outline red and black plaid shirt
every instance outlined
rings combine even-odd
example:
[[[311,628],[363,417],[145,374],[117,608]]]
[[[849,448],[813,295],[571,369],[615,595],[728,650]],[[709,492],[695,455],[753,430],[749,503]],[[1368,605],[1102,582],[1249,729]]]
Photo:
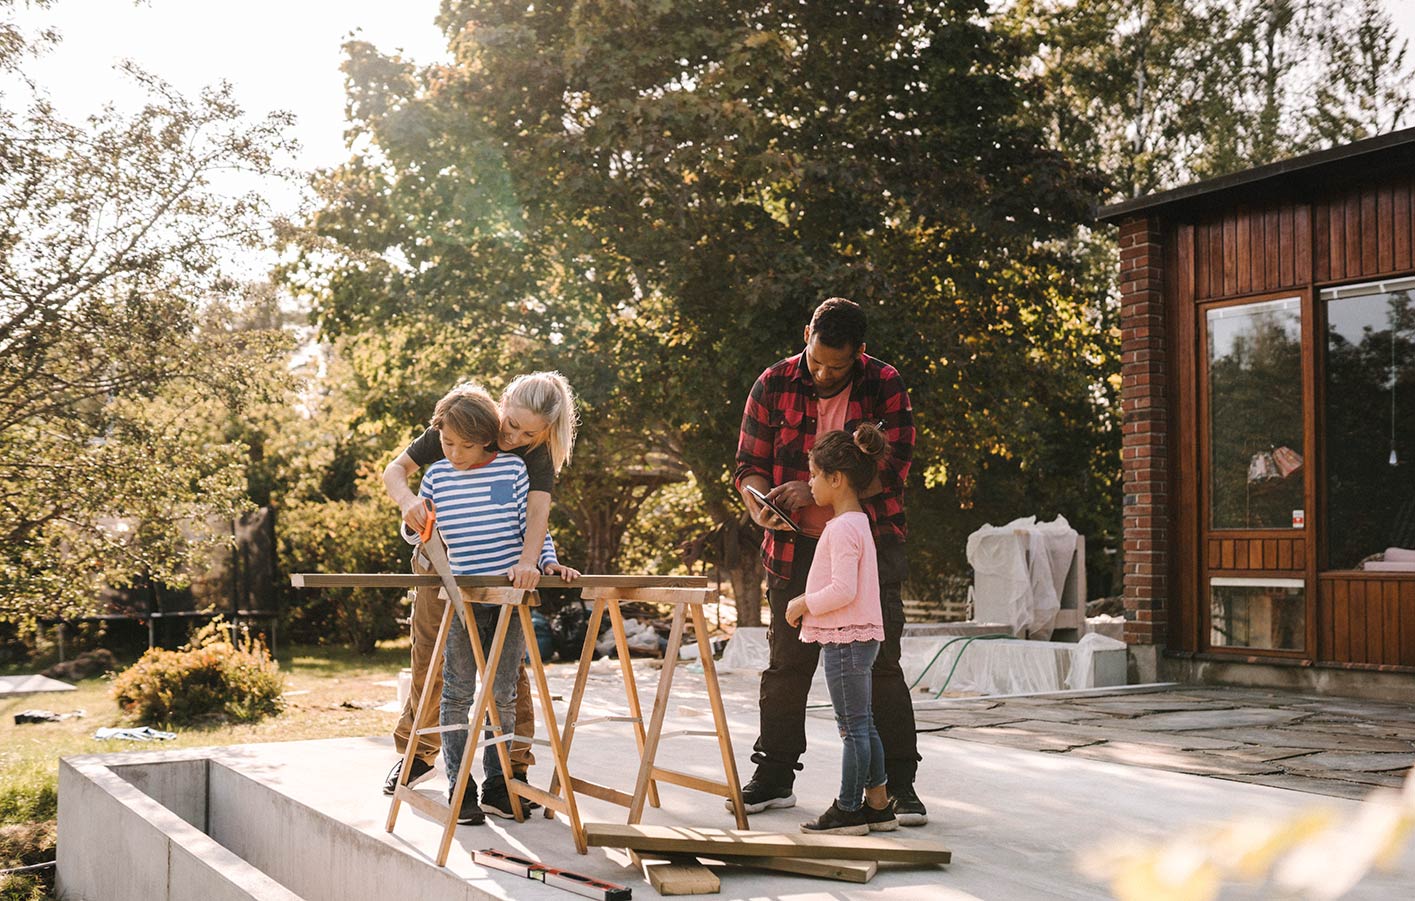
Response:
[[[808,453],[815,442],[818,404],[814,383],[802,353],[773,364],[756,380],[746,402],[740,433],[734,482],[740,490],[742,479],[753,474],[765,477],[771,486],[809,479]],[[844,427],[849,432],[863,421],[880,422],[891,447],[880,467],[881,492],[860,501],[870,519],[876,542],[903,542],[907,532],[902,496],[913,453],[915,434],[909,397],[898,371],[886,363],[862,354],[853,374]],[[781,579],[790,579],[795,546],[785,532],[780,540],[775,530],[767,529],[762,547],[767,570]]]

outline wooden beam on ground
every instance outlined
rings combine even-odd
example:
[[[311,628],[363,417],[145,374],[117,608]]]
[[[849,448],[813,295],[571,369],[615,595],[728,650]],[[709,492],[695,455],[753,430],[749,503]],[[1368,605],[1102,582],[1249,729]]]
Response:
[[[723,855],[761,857],[838,858],[856,860],[891,861],[918,864],[949,864],[952,853],[939,842],[866,836],[787,834],[695,827],[680,827],[595,823],[584,825],[588,845],[714,857]]]
[[[406,588],[441,585],[441,579],[435,574],[391,573],[293,573],[291,577],[291,586],[298,588]],[[571,582],[557,577],[542,576],[536,588],[657,588],[662,587],[707,588],[707,578],[702,576],[600,575],[585,575]],[[458,586],[464,588],[508,588],[506,576],[476,576],[455,576]]]
[[[639,868],[654,890],[662,896],[677,895],[715,894],[720,892],[720,881],[718,876],[691,855],[661,854],[654,852],[639,852],[631,850],[629,854],[633,865]]]
[[[861,884],[869,882],[877,872],[877,864],[872,861],[821,858],[817,859],[778,857],[749,857],[725,855],[719,857],[709,857],[708,860],[720,860],[724,863],[740,866],[805,875]]]

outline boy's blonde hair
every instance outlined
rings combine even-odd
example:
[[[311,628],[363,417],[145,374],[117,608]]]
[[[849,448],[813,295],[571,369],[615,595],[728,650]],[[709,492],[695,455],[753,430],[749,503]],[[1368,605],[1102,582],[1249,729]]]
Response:
[[[483,445],[489,445],[496,441],[500,428],[500,414],[496,404],[487,391],[478,385],[468,382],[454,388],[438,401],[431,424],[433,428],[439,431],[449,430],[466,441]]]
[[[517,376],[507,387],[501,396],[501,407],[503,411],[512,406],[524,409],[545,419],[547,426],[544,433],[532,442],[532,447],[547,443],[554,469],[558,473],[571,456],[578,420],[573,393],[568,381],[562,374],[554,371],[543,371]]]

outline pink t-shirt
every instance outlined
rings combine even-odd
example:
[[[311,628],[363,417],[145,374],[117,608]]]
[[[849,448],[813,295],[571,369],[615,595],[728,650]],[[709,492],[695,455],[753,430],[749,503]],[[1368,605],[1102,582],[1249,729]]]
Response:
[[[817,425],[813,438],[817,439],[831,431],[840,430],[844,428],[850,394],[849,389],[840,391],[830,398],[817,399]],[[799,511],[796,520],[802,531],[807,537],[816,537],[821,535],[827,522],[835,515],[832,507],[814,504],[808,504]]]
[[[807,577],[804,598],[808,611],[802,618],[800,637],[802,641],[822,643],[842,643],[884,639],[876,550],[868,516],[861,511],[852,511],[833,518],[825,526]]]

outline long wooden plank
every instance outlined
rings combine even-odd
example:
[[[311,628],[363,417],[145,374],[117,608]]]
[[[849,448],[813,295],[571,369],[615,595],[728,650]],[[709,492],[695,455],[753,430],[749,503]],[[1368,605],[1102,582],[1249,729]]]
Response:
[[[1315,213],[1313,248],[1314,259],[1313,268],[1313,278],[1317,281],[1328,281],[1331,277],[1331,224],[1329,203],[1324,200],[1316,204]]]
[[[1246,208],[1240,208],[1237,214],[1236,239],[1236,261],[1235,265],[1237,282],[1236,287],[1238,293],[1247,294],[1252,292],[1252,258],[1251,211]]]
[[[1409,666],[1415,666],[1415,581],[1402,581],[1400,585],[1400,625],[1401,631],[1399,664]]]
[[[1361,271],[1363,275],[1371,275],[1379,272],[1377,247],[1378,237],[1378,224],[1376,194],[1374,189],[1363,190],[1360,197],[1361,237]]]
[[[1222,276],[1223,292],[1226,296],[1238,293],[1237,265],[1237,223],[1235,217],[1231,211],[1221,219],[1223,232],[1223,255]]]
[[[1391,184],[1387,183],[1376,191],[1376,223],[1377,267],[1379,272],[1390,272],[1394,266],[1394,196]]]
[[[709,828],[587,823],[585,827],[587,843],[593,846],[627,848],[642,851],[674,852],[710,856],[724,854],[755,857],[839,858],[859,860],[891,861],[921,864],[949,864],[952,853],[939,842],[867,836],[813,835],[794,835],[741,830],[726,830]]]
[[[1393,269],[1404,270],[1411,268],[1412,253],[1411,242],[1412,223],[1411,196],[1411,185],[1407,183],[1397,185],[1394,192],[1393,227]]]
[[[436,574],[392,573],[293,573],[291,577],[291,586],[298,588],[331,588],[340,587],[389,588],[408,588],[441,584]],[[557,577],[543,576],[536,588],[620,588],[624,589],[673,587],[682,588],[707,588],[708,578],[701,576],[604,575],[585,575],[573,581],[567,581]],[[507,588],[507,581],[505,576],[456,576],[457,585],[462,588]]]
[[[825,878],[839,881],[863,884],[869,882],[877,872],[878,866],[875,861],[858,861],[824,858],[815,859],[782,857],[747,857],[732,855],[724,855],[719,858],[709,858],[733,865]]]
[[[623,602],[641,602],[673,605],[707,603],[716,600],[714,589],[696,586],[688,587],[587,586],[582,595],[585,599],[616,598]]]
[[[634,865],[640,869],[652,888],[662,896],[680,895],[715,894],[721,890],[719,877],[705,866],[698,862],[694,856],[682,854],[657,854],[653,852],[640,853],[631,849],[630,857]]]

